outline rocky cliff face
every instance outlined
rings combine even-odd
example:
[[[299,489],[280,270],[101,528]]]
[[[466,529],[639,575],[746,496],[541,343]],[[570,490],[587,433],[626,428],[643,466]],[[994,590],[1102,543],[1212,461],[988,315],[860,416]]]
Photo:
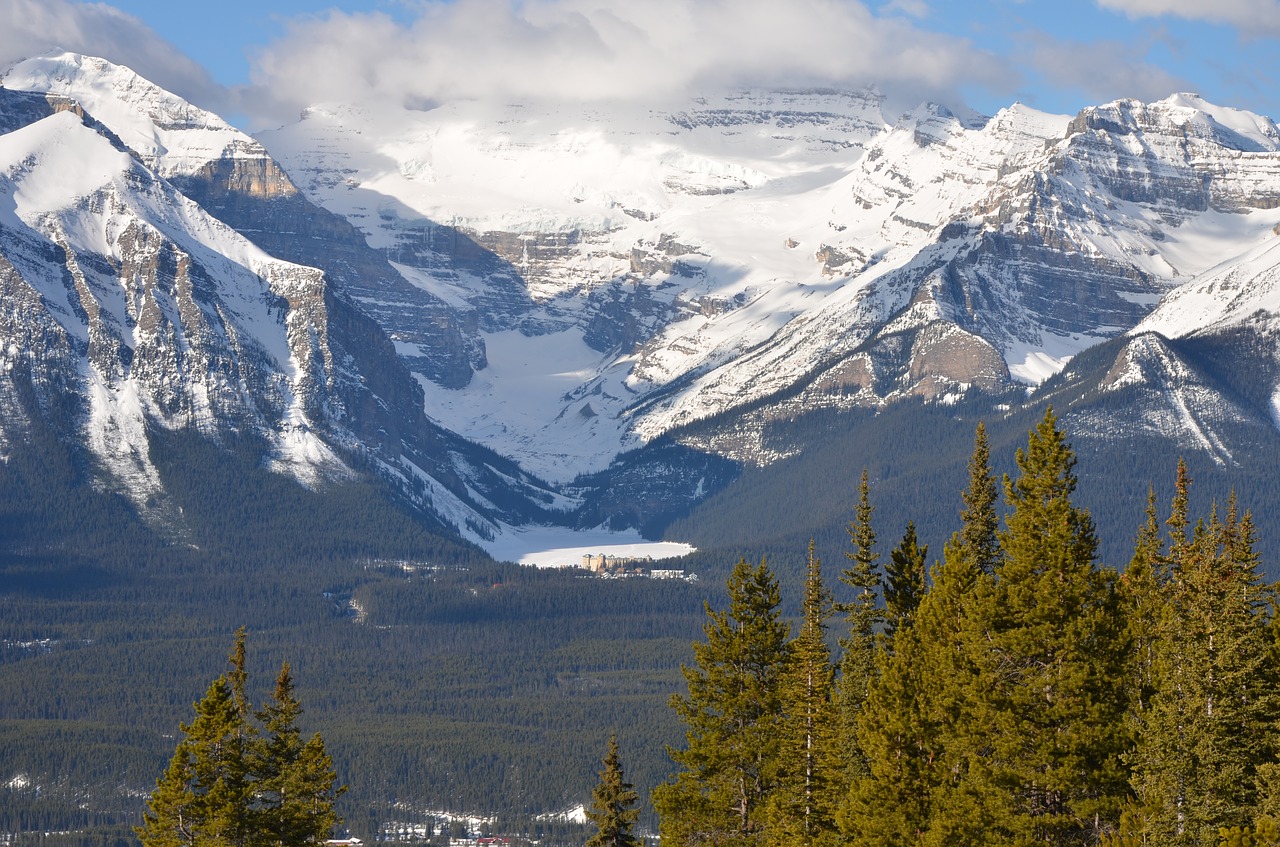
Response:
[[[151,168],[175,170],[161,159],[127,147],[128,127],[113,131],[65,96],[0,90],[0,283],[4,297],[0,402],[5,409],[0,446],[22,438],[37,413],[66,440],[85,445],[113,488],[123,493],[155,524],[181,533],[181,515],[170,508],[146,437],[150,427],[193,430],[215,441],[250,437],[263,444],[263,462],[311,487],[343,483],[375,470],[407,499],[473,537],[493,533],[495,519],[523,520],[545,508],[554,497],[510,463],[428,421],[420,388],[384,331],[324,269],[288,261],[261,248],[291,242],[277,226],[285,220],[350,235],[350,225],[309,205],[266,155],[230,156],[167,179]],[[370,254],[354,240],[325,255],[345,280],[356,281]],[[254,243],[208,212],[212,209],[231,223],[255,222],[272,230]],[[314,257],[317,251],[305,245],[278,251]],[[388,270],[386,278],[406,287],[408,283]],[[271,217],[281,209],[294,211],[293,217]]]

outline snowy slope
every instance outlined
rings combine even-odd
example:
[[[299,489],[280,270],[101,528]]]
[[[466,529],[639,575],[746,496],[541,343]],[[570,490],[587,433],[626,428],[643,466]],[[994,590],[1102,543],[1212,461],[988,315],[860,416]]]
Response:
[[[1255,246],[1241,257],[1203,274],[1167,295],[1156,310],[1133,330],[1133,334],[1155,332],[1171,338],[1217,333],[1241,325],[1250,324],[1273,330],[1280,321],[1280,233],[1269,231],[1255,240]]]
[[[409,500],[463,533],[481,539],[497,531],[495,520],[569,507],[509,462],[431,423],[424,414],[421,391],[397,355],[392,341],[316,268],[276,259],[188,197],[150,167],[168,168],[176,181],[197,157],[172,149],[144,157],[124,140],[162,136],[134,130],[152,120],[104,102],[112,126],[85,110],[70,84],[57,92],[0,90],[0,281],[7,309],[0,321],[0,456],[51,408],[73,407],[62,419],[46,421],[66,438],[87,446],[111,480],[105,486],[125,494],[156,524],[180,529],[181,517],[170,505],[149,452],[148,429],[191,429],[215,441],[252,435],[265,444],[261,463],[312,487],[359,478],[351,462],[378,469]],[[107,85],[88,72],[83,77],[86,89],[145,94],[143,105],[172,104],[171,97],[109,64]],[[202,170],[248,160],[260,176],[266,156],[235,158],[251,141],[217,121],[209,130],[232,138]],[[61,56],[61,67],[98,69],[97,60]],[[224,198],[262,195],[253,185],[236,194],[234,175]]]
[[[1059,117],[1016,105],[990,119],[960,118],[928,105],[886,124],[874,96],[826,92],[748,92],[673,108],[447,105],[423,112],[363,104],[315,107],[298,123],[260,137],[311,198],[351,220],[414,283],[474,315],[490,366],[460,391],[422,380],[432,415],[557,480],[601,467],[617,453],[685,424],[812,382],[839,386],[837,391],[810,390],[801,404],[884,402],[909,393],[952,398],[976,385],[1037,384],[1081,350],[1132,327],[1177,283],[1242,253],[1280,220],[1273,201],[1280,186],[1277,130],[1268,119],[1179,94],[1154,105],[1125,101]],[[873,353],[852,364],[861,349],[906,333],[915,339],[905,366]],[[488,265],[450,245],[459,238],[493,251]],[[960,349],[971,365],[955,367],[939,351]]]
[[[125,67],[98,58],[72,53],[53,53],[27,59],[0,74],[0,84],[15,91],[36,91],[70,98],[108,127],[153,171],[164,178],[194,175],[218,160],[239,158],[256,159],[266,156],[261,145],[214,114],[194,106],[183,99],[159,87]]]
[[[1274,243],[1280,222],[1280,133],[1269,119],[1180,94],[1152,104],[1120,101],[1057,117],[1016,104],[987,119],[930,104],[890,119],[873,92],[743,91],[656,105],[456,102],[419,110],[379,103],[316,104],[298,122],[253,139],[115,65],[66,53],[30,59],[6,73],[4,85],[34,90],[25,105],[77,126],[59,144],[93,143],[57,159],[55,133],[33,119],[0,120],[10,183],[0,207],[0,222],[32,248],[10,256],[17,280],[47,278],[36,292],[68,339],[59,356],[81,356],[103,374],[103,403],[127,406],[134,422],[157,414],[180,425],[220,422],[238,387],[210,363],[193,383],[187,365],[154,366],[160,381],[113,393],[160,344],[137,335],[140,312],[122,269],[139,263],[167,285],[171,265],[145,256],[189,256],[213,299],[159,306],[169,348],[187,356],[188,337],[250,350],[262,388],[237,401],[271,430],[276,461],[305,479],[338,472],[342,450],[367,450],[394,484],[481,539],[514,521],[596,518],[612,476],[592,477],[630,449],[656,444],[652,468],[632,465],[636,481],[676,487],[667,502],[694,501],[744,463],[767,463],[804,446],[764,447],[768,423],[819,408],[880,407],[910,396],[944,404],[975,396],[1007,404],[1059,371],[1080,352],[1134,329],[1176,337],[1219,336],[1273,310]],[[1200,380],[1199,421],[1229,398],[1178,349],[1142,342],[1126,361],[1154,387]],[[86,319],[76,289],[52,281],[79,272],[102,294]],[[120,241],[135,217],[161,236]],[[528,472],[575,488],[547,491]],[[50,244],[70,259],[43,267]],[[643,523],[646,505],[619,504]],[[236,348],[210,357],[238,362]]]

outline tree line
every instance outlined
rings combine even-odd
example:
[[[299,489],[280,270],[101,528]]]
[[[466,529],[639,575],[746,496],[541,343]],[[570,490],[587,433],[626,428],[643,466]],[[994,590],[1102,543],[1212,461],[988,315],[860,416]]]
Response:
[[[694,663],[683,668],[688,690],[671,701],[686,729],[686,744],[668,751],[680,770],[652,793],[664,845],[1105,845],[1277,844],[1280,818],[1280,623],[1275,586],[1261,584],[1254,518],[1231,498],[1197,519],[1188,514],[1189,475],[1181,462],[1163,526],[1153,491],[1124,574],[1096,563],[1097,539],[1091,515],[1076,504],[1075,456],[1051,409],[1016,453],[1016,476],[994,477],[984,428],[979,424],[962,502],[961,525],[931,569],[912,524],[884,562],[878,553],[866,473],[849,530],[851,550],[841,576],[853,598],[837,605],[824,582],[821,563],[810,546],[800,622],[795,634],[780,613],[779,583],[766,564],[740,560],[728,580],[728,608],[706,607],[705,640],[694,645]],[[835,614],[845,617],[836,652],[828,635]]]

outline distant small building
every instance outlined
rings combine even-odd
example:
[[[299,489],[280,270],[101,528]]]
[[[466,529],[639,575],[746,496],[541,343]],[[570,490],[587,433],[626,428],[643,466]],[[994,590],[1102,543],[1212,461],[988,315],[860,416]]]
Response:
[[[582,558],[582,568],[597,574],[622,575],[630,574],[639,575],[650,575],[650,570],[654,561],[651,556],[635,557],[615,556],[602,553],[597,555],[585,554]]]

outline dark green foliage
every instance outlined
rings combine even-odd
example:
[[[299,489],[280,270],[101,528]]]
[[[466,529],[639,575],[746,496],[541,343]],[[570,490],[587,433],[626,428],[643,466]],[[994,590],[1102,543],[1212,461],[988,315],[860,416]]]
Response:
[[[968,464],[968,484],[962,495],[964,506],[961,512],[960,542],[975,567],[981,572],[987,574],[993,573],[1001,561],[1002,552],[998,534],[998,491],[990,460],[990,450],[985,424],[980,421],[976,428],[973,453]]]
[[[779,755],[783,721],[782,681],[788,662],[788,626],[780,619],[778,583],[764,562],[754,568],[741,559],[728,580],[729,608],[722,612],[706,607],[705,642],[694,644],[695,665],[683,667],[689,694],[673,696],[671,705],[686,727],[686,748],[667,751],[682,770],[653,792],[653,803],[660,817],[662,839],[665,844],[756,843],[766,834],[765,812],[781,775]]]
[[[823,845],[832,843],[836,834],[836,818],[845,786],[833,665],[827,641],[827,621],[833,611],[831,596],[823,581],[820,562],[810,544],[800,630],[791,643],[789,664],[782,680],[783,712],[780,777],[769,811],[769,842],[780,845]]]
[[[1155,690],[1154,670],[1161,611],[1169,579],[1155,503],[1155,494],[1153,488],[1148,495],[1147,518],[1137,535],[1133,557],[1121,578],[1120,589],[1127,629],[1130,652],[1129,666],[1126,676],[1130,684],[1130,707],[1139,720],[1149,705]]]
[[[587,818],[597,831],[586,843],[586,847],[637,847],[641,842],[631,831],[639,815],[637,807],[638,797],[633,785],[625,781],[617,744],[616,735],[611,735],[607,752],[603,760],[599,783],[592,792],[591,805],[586,811]]]
[[[308,709],[298,722],[307,737],[319,729],[349,791],[337,803],[353,834],[372,839],[371,819],[421,821],[427,810],[495,812],[518,828],[540,813],[562,811],[586,800],[610,726],[623,727],[621,741],[636,750],[630,776],[646,793],[670,771],[663,747],[678,738],[677,723],[663,706],[680,679],[678,667],[701,623],[703,589],[680,581],[602,580],[495,563],[476,548],[436,535],[372,489],[306,491],[297,485],[178,432],[155,435],[167,486],[182,493],[189,534],[160,538],[139,525],[128,502],[97,493],[87,481],[67,499],[65,481],[80,479],[73,458],[45,464],[18,444],[0,476],[22,474],[22,497],[0,484],[0,502],[12,533],[0,537],[0,763],[30,779],[30,788],[0,788],[0,831],[123,830],[140,823],[142,800],[174,751],[173,731],[210,684],[207,669],[221,660],[227,631],[247,622],[262,650],[250,676],[268,683],[287,655]],[[247,693],[255,704],[271,696],[266,684]]]
[[[159,538],[137,521],[129,503],[96,493],[72,453],[43,465],[17,448],[0,473],[0,761],[42,789],[0,785],[0,832],[74,830],[67,844],[105,844],[137,822],[138,803],[124,792],[148,788],[175,742],[160,733],[187,715],[231,622],[248,622],[270,653],[250,669],[234,661],[225,683],[238,714],[272,694],[251,686],[293,655],[308,705],[306,733],[321,729],[349,793],[336,801],[352,832],[370,841],[380,820],[426,820],[430,809],[497,811],[494,829],[582,843],[587,832],[532,818],[585,800],[610,726],[623,727],[632,779],[645,791],[671,771],[663,747],[678,736],[677,720],[660,705],[680,682],[677,667],[704,618],[703,588],[682,583],[595,580],[492,563],[475,548],[440,535],[370,489],[309,492],[263,471],[230,466],[242,460],[171,433],[156,436],[168,484],[186,503],[186,534]],[[1090,561],[1090,520],[1077,502],[1110,504],[1101,511],[1131,539],[1149,480],[1175,481],[1163,457],[1137,450],[1123,467],[1095,466],[1076,491],[1072,453],[1037,427],[1012,481],[1003,552],[987,432],[1003,454],[1023,418],[1018,412],[979,431],[969,463],[961,521],[907,627],[881,616],[868,485],[860,493],[852,522],[832,517],[827,549],[852,541],[853,584],[836,588],[843,606],[867,612],[853,625],[870,649],[845,677],[867,683],[853,723],[828,720],[829,737],[862,768],[838,814],[807,803],[821,793],[802,751],[822,734],[825,677],[800,671],[828,666],[813,630],[801,547],[774,557],[772,613],[799,611],[804,622],[772,677],[773,735],[761,735],[746,829],[726,789],[721,810],[689,782],[669,785],[677,818],[691,811],[714,837],[764,843],[948,844],[1152,842],[1166,809],[1161,779],[1186,782],[1188,760],[1203,814],[1194,843],[1213,843],[1221,821],[1231,837],[1251,837],[1280,811],[1271,697],[1278,661],[1271,593],[1261,586],[1252,520],[1228,507],[1221,518],[1190,519],[1209,496],[1180,469],[1165,542],[1151,506],[1122,581]],[[857,415],[824,417],[833,438],[796,462],[846,486],[853,455],[876,481],[876,511],[920,531],[887,557],[887,573],[897,570],[896,553],[920,565],[925,539],[945,537],[956,523],[915,487],[927,477],[936,491],[955,490],[965,478],[966,410],[958,407],[893,434],[906,417],[861,420],[869,430],[936,444],[926,477],[921,460],[851,444],[839,427]],[[744,536],[793,520],[794,535],[828,518],[804,495],[764,488],[778,514],[743,529]],[[1219,647],[1239,620],[1251,621],[1236,657],[1194,658],[1209,622]],[[720,582],[734,556],[708,549],[693,558],[706,586]],[[1171,614],[1180,624],[1178,660],[1189,683],[1167,694],[1175,655],[1164,638]],[[1213,693],[1215,723],[1191,721],[1190,697],[1203,689]],[[1116,773],[1139,790],[1116,834]],[[1276,485],[1260,470],[1233,468],[1251,494]],[[305,759],[301,718],[276,740]],[[1235,695],[1211,687],[1245,677],[1271,686]],[[885,605],[906,608],[910,599],[886,578]],[[274,723],[289,726],[293,672]],[[1141,730],[1151,739],[1135,753],[1129,733]],[[1195,595],[1216,602],[1188,618]],[[1130,718],[1114,718],[1116,700],[1130,702]],[[754,485],[783,477],[747,470]],[[1195,474],[1222,480],[1225,472],[1206,465]],[[1151,729],[1171,715],[1182,731]],[[1231,609],[1251,596],[1251,618]],[[1253,572],[1254,589],[1232,580]]]
[[[246,753],[249,739],[247,729],[226,675],[216,679],[203,699],[195,704],[195,720],[180,727],[183,736],[166,771],[158,781],[137,834],[145,847],[181,847],[185,845],[208,845],[212,847],[242,847],[249,844],[252,832],[248,809],[252,796]]]
[[[303,711],[295,696],[290,668],[286,662],[281,668],[271,700],[256,715],[262,729],[250,749],[250,771],[255,775],[254,798],[250,818],[265,847],[297,847],[322,843],[339,823],[332,799],[346,789],[336,787],[336,772],[318,733],[304,740],[296,722]]]
[[[884,610],[886,633],[892,638],[900,628],[908,625],[925,593],[927,565],[928,545],[920,546],[916,534],[914,523],[909,521],[902,540],[890,554],[889,562],[885,569]]]
[[[972,797],[972,805],[999,820],[987,843],[1090,843],[1118,821],[1121,804],[1127,794],[1126,774],[1119,759],[1129,743],[1124,727],[1126,638],[1113,576],[1094,566],[1096,543],[1090,515],[1073,504],[1075,458],[1050,409],[1017,455],[1018,478],[1005,478],[1005,495],[1010,510],[1000,539],[1003,556],[993,577],[982,577],[963,634],[978,672],[971,682],[968,716],[956,735],[969,771],[960,788]]]
[[[848,814],[849,833],[859,845],[1094,843],[1115,823],[1128,789],[1120,759],[1128,739],[1124,730],[1126,641],[1113,576],[1095,568],[1093,530],[1088,515],[1072,503],[1074,457],[1049,412],[1016,457],[1020,475],[1005,482],[1009,511],[997,556],[991,549],[990,473],[981,429],[970,466],[970,488],[964,493],[963,529],[953,537],[911,626],[898,632],[892,654],[885,654],[857,730],[870,772],[855,783]]]
[[[970,809],[959,808],[972,795],[962,787],[967,774],[966,749],[958,739],[978,671],[975,658],[964,646],[965,622],[972,609],[974,591],[984,572],[979,562],[996,558],[988,552],[998,544],[991,520],[994,487],[984,430],[979,427],[969,465],[969,485],[962,494],[962,527],[944,548],[944,561],[932,570],[932,583],[917,607],[912,624],[895,635],[893,652],[882,652],[867,704],[856,725],[859,743],[869,759],[868,772],[854,780],[843,825],[859,845],[947,844],[983,838],[989,821],[973,819]]]
[[[1187,535],[1186,503],[1189,480],[1181,467],[1170,519],[1169,577],[1153,641],[1152,694],[1149,707],[1138,714],[1139,738],[1133,759],[1134,785],[1144,814],[1142,832],[1170,845],[1213,845],[1222,829],[1247,827],[1268,803],[1269,775],[1276,758],[1280,697],[1276,694],[1277,668],[1271,644],[1268,614],[1272,591],[1260,585],[1252,516],[1239,516],[1233,499],[1221,519],[1215,511]]]
[[[853,779],[865,774],[867,757],[858,749],[855,727],[875,674],[878,629],[885,617],[879,603],[879,591],[882,581],[876,562],[880,555],[874,551],[876,535],[872,526],[873,507],[870,502],[868,471],[863,469],[854,516],[847,529],[853,550],[845,553],[849,563],[839,579],[855,592],[852,600],[841,605],[847,619],[847,634],[839,641],[842,651],[839,682],[839,704],[845,750],[846,779]]]
[[[931,796],[941,780],[941,725],[929,711],[930,677],[941,669],[926,662],[926,655],[935,645],[922,637],[918,630],[934,620],[928,596],[921,607],[922,621],[897,633],[894,652],[881,652],[878,672],[856,726],[859,747],[868,759],[867,773],[855,779],[841,817],[842,827],[858,845],[914,845],[929,827]]]
[[[251,723],[246,692],[245,630],[240,628],[230,660],[233,669],[214,681],[203,699],[195,704],[196,719],[179,727],[183,735],[168,768],[156,784],[141,826],[135,829],[144,847],[302,847],[324,843],[339,820],[333,809],[336,776],[319,734],[304,742],[295,724],[301,709],[295,698],[287,664],[281,671],[272,700],[257,714],[261,726]]]

